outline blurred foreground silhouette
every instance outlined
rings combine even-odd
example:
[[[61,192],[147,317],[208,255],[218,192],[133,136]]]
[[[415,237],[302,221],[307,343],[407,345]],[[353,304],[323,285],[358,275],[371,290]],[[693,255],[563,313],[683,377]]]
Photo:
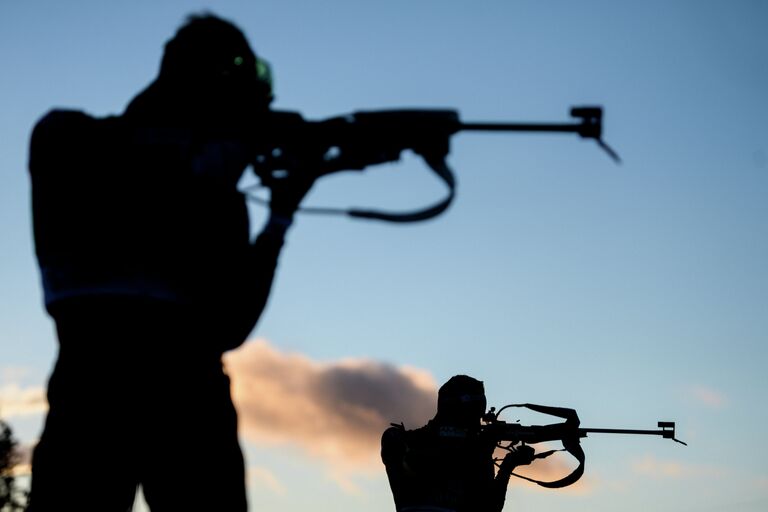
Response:
[[[30,512],[43,512],[75,507],[78,511],[123,512],[131,508],[139,484],[152,511],[205,510],[246,511],[244,463],[237,436],[237,418],[220,355],[240,345],[253,329],[267,302],[284,238],[294,213],[315,179],[308,172],[271,184],[270,217],[260,235],[252,243],[245,199],[236,186],[252,155],[255,134],[273,99],[268,65],[254,54],[242,32],[231,23],[211,15],[191,16],[166,45],[158,78],[132,100],[123,114],[99,119],[79,111],[53,110],[33,130],[30,153],[35,244],[48,312],[55,321],[60,351],[48,385],[49,414],[33,459]],[[72,497],[85,480],[90,484],[87,496]]]

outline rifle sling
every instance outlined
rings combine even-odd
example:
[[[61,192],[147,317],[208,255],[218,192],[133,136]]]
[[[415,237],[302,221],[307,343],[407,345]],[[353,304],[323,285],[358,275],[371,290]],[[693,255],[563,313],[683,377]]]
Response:
[[[511,475],[537,484],[546,488],[562,488],[573,484],[579,480],[584,473],[585,457],[583,450],[577,440],[574,445],[568,448],[564,439],[565,450],[572,455],[578,460],[579,464],[570,474],[565,477],[558,480],[547,482],[534,479],[512,472]],[[544,453],[542,457],[537,454],[536,458],[544,458],[559,450],[554,450]]]
[[[537,484],[546,488],[562,488],[573,484],[581,478],[584,472],[585,460],[585,454],[580,444],[578,433],[572,436],[562,438],[563,448],[578,461],[578,466],[568,475],[558,480],[546,482],[534,479],[517,474],[513,472],[511,475]],[[575,428],[579,426],[579,421],[575,411],[571,409],[549,407],[532,404],[511,404],[507,407],[524,407],[542,413],[558,416],[566,419],[565,425],[571,424]],[[545,458],[560,450],[552,450],[535,455],[535,458]]]
[[[447,164],[444,155],[427,155],[422,155],[425,162],[446,185],[448,188],[448,194],[444,199],[431,206],[418,210],[407,212],[392,212],[373,210],[356,209],[355,208],[347,210],[347,214],[352,217],[400,223],[416,222],[430,219],[444,212],[451,204],[455,196],[456,181],[454,174]]]

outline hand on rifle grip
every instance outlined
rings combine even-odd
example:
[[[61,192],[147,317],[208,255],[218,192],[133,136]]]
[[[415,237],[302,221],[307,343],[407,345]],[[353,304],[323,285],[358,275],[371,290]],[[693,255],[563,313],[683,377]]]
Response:
[[[503,471],[507,470],[511,472],[514,468],[518,466],[531,464],[535,457],[535,450],[530,446],[523,444],[509,449],[509,453],[505,456],[500,469]]]
[[[270,200],[270,209],[272,213],[280,216],[290,218],[298,209],[302,201],[313,185],[318,176],[316,173],[306,170],[293,170],[282,177],[270,179],[266,184],[271,189]]]

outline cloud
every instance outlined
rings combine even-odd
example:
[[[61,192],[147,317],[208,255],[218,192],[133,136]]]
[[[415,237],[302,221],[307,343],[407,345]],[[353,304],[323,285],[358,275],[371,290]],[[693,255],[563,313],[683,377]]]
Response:
[[[695,386],[690,388],[689,395],[694,401],[707,407],[714,409],[722,409],[727,405],[728,401],[724,393],[708,387],[702,386]]]
[[[656,478],[671,478],[675,479],[696,478],[718,478],[723,476],[723,471],[719,468],[711,466],[684,464],[676,461],[655,459],[652,455],[648,455],[632,463],[632,468],[635,473]]]
[[[247,470],[247,476],[249,483],[255,483],[267,488],[276,494],[281,495],[286,495],[286,489],[283,483],[277,478],[273,472],[266,468],[261,466],[249,466]]]
[[[537,459],[531,465],[517,467],[514,472],[520,475],[545,482],[558,480],[570,474],[576,467],[578,463],[570,454],[563,452],[554,454],[544,459]],[[596,481],[585,472],[581,479],[572,485],[561,489],[560,492],[568,492],[581,495],[589,494],[594,488]],[[551,491],[534,483],[513,477],[509,485],[516,485],[538,490]],[[537,453],[543,452],[552,449],[558,449],[562,447],[542,443],[534,446]],[[494,455],[498,458],[503,457],[506,452],[498,448]]]
[[[46,411],[48,407],[44,388],[40,386],[36,386],[23,388],[14,382],[0,386],[0,417],[9,418],[15,416],[21,416],[42,413]]]
[[[17,464],[12,467],[10,471],[10,476],[17,477],[26,477],[31,475],[31,464],[27,463],[28,464]]]
[[[327,474],[328,479],[332,482],[346,495],[351,496],[359,497],[364,495],[364,493],[358,484],[351,477],[348,471],[338,470],[330,470]]]
[[[725,395],[719,391],[702,386],[696,386],[691,389],[691,394],[696,401],[714,409],[721,409],[728,404],[728,400]]]
[[[257,444],[276,444],[293,445],[308,454],[331,464],[335,481],[349,482],[340,476],[349,471],[373,472],[382,468],[379,456],[381,433],[393,422],[404,422],[409,429],[419,427],[435,414],[437,385],[427,372],[407,367],[399,367],[368,359],[347,359],[335,362],[317,362],[303,355],[281,352],[262,339],[244,344],[239,350],[226,354],[225,363],[232,380],[233,397],[238,409],[241,431],[246,439]]]
[[[7,366],[0,368],[0,380],[4,383],[12,382],[16,382],[20,381],[26,377],[31,373],[29,368],[25,367],[11,366]]]

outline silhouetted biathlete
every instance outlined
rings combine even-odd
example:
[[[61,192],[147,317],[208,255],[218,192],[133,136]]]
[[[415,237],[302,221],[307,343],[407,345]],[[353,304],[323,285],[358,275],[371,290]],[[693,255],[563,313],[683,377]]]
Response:
[[[382,438],[381,456],[385,465],[397,512],[499,512],[503,509],[506,491],[511,473],[515,467],[532,463],[534,451],[530,446],[524,445],[506,455],[498,471],[494,474],[493,452],[497,441],[481,434],[480,421],[485,412],[486,402],[483,383],[469,376],[456,375],[439,389],[437,415],[425,426],[415,430],[406,430],[401,426],[393,426],[385,431]]]
[[[241,30],[214,15],[191,16],[165,47],[158,78],[132,100],[123,114],[98,119],[80,111],[53,110],[35,126],[30,152],[35,242],[47,309],[56,324],[60,351],[48,385],[49,411],[42,436],[34,454],[30,511],[128,511],[140,484],[152,511],[189,510],[246,511],[244,463],[237,437],[237,419],[220,356],[241,344],[255,325],[267,301],[284,236],[301,201],[315,180],[309,173],[297,173],[271,184],[270,217],[256,241],[251,241],[245,198],[235,187],[253,155],[254,139],[273,99],[267,64],[255,56]]]

